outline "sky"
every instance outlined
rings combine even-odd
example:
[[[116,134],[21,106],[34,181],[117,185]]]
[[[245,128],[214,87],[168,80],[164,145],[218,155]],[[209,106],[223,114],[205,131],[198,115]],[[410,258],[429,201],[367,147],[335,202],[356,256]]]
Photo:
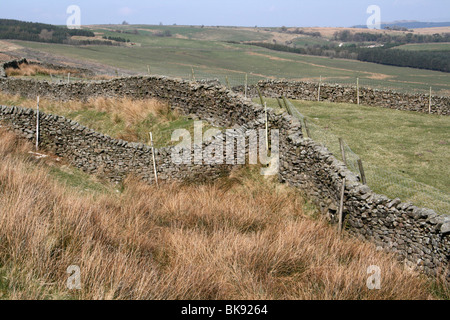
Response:
[[[371,5],[380,6],[382,22],[390,22],[400,20],[414,20],[428,22],[445,22],[450,21],[450,0],[316,0],[312,1],[296,0],[189,0],[163,0],[159,1],[151,0],[144,1],[132,0],[25,0],[0,0],[0,18],[65,25],[68,18],[67,8],[72,5],[77,5],[80,9],[81,25],[98,24],[119,24],[126,21],[132,24],[164,24],[219,26],[247,26],[274,27],[278,26],[301,27],[348,27],[365,23],[370,16],[367,12],[367,8]]]

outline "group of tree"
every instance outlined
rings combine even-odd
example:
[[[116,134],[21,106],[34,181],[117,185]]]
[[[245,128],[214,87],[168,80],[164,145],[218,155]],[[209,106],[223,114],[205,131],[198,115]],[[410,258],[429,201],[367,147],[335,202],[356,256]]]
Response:
[[[381,33],[360,32],[354,33],[348,30],[343,30],[334,33],[333,40],[337,41],[346,42],[374,42],[386,44],[390,44],[394,43],[398,45],[404,44],[415,43],[435,43],[450,42],[450,33],[435,34],[429,35],[418,34],[408,33],[404,35]]]
[[[131,40],[120,37],[104,36],[103,35],[103,39],[113,41],[125,43],[129,43],[130,41]]]
[[[395,49],[390,49],[374,48],[372,49],[361,49],[358,55],[358,60],[363,61],[395,66],[408,67],[433,70],[446,72],[450,72],[450,55],[448,51],[411,51]]]
[[[0,19],[0,39],[20,40],[41,42],[54,43],[66,43],[73,36],[95,37],[94,33],[90,31],[81,29],[71,29],[47,24],[26,22],[8,19]]]
[[[120,46],[123,44],[113,41],[107,41],[98,39],[86,40],[80,40],[68,39],[63,42],[63,44],[73,45],[76,46],[88,45],[92,45],[113,46]]]
[[[262,43],[251,43],[253,45],[273,50],[300,54],[320,56],[325,56],[331,58],[342,58],[395,66],[418,68],[446,72],[450,72],[450,56],[448,51],[410,51],[394,49],[395,44],[386,45],[381,48],[362,48],[354,44],[347,46],[340,47],[335,44],[323,45],[317,45],[297,48],[290,46],[273,43]]]

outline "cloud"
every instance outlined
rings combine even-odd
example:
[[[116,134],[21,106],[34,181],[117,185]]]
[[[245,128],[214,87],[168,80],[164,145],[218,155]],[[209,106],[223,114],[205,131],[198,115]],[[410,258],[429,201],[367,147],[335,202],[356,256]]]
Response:
[[[124,7],[120,8],[118,12],[119,12],[119,14],[127,16],[133,14],[134,12],[134,10],[128,7]]]

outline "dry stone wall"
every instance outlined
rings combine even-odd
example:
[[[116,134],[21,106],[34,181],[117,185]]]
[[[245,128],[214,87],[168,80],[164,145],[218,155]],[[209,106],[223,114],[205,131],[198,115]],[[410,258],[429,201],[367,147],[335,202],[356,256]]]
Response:
[[[408,94],[389,91],[365,88],[360,88],[360,103],[364,105],[382,107],[405,111],[413,111],[425,113],[429,113],[429,95],[423,94]],[[259,81],[256,86],[251,86],[248,93],[252,96],[257,96],[257,92],[256,88],[259,88],[263,95],[274,98],[284,96],[291,99],[314,101],[318,100],[319,85],[317,83],[285,81],[279,80]],[[348,87],[337,85],[322,84],[320,90],[320,100],[330,102],[357,103],[357,89],[354,87]],[[431,113],[441,115],[450,115],[450,97],[432,96],[432,102]],[[234,88],[234,91],[243,92],[243,86]]]
[[[349,233],[372,242],[385,249],[397,252],[398,256],[428,274],[444,274],[450,282],[449,264],[450,252],[450,215],[439,216],[431,210],[421,208],[376,194],[359,182],[359,178],[351,172],[326,149],[309,139],[303,138],[299,121],[285,113],[280,114],[268,109],[269,127],[280,131],[280,169],[278,175],[280,181],[302,189],[314,199],[321,209],[332,221],[336,222],[343,179],[346,179],[344,206],[344,224]],[[60,100],[81,99],[86,100],[95,96],[145,98],[152,97],[168,101],[175,108],[186,114],[193,114],[200,118],[222,127],[234,127],[238,133],[265,127],[265,112],[260,106],[223,87],[212,84],[202,84],[161,77],[134,77],[93,83],[53,84],[23,80],[0,80],[0,91],[34,97],[38,95]],[[102,174],[113,181],[120,181],[129,174],[133,174],[150,183],[154,182],[151,150],[148,146],[114,139],[86,128],[71,120],[58,116],[41,114],[41,144],[69,160],[76,166],[90,173]],[[159,178],[163,180],[209,180],[225,175],[233,168],[234,164],[209,165],[204,163],[176,165],[170,157],[175,148],[158,149],[156,160]],[[35,110],[3,106],[0,110],[0,122],[28,139],[34,139],[36,115]],[[228,132],[212,138],[225,142]],[[204,142],[203,149],[212,142]]]
[[[439,216],[432,210],[417,207],[409,203],[402,203],[400,199],[390,199],[372,192],[369,187],[361,184],[358,177],[350,171],[325,148],[308,139],[292,136],[285,147],[280,172],[280,180],[305,190],[320,206],[330,216],[333,221],[337,222],[340,192],[344,178],[346,179],[344,203],[344,227],[352,234],[358,237],[372,241],[381,247],[397,253],[400,259],[404,259],[428,274],[442,273],[447,275],[447,281],[450,281],[449,272],[450,244],[450,216],[446,215]]]

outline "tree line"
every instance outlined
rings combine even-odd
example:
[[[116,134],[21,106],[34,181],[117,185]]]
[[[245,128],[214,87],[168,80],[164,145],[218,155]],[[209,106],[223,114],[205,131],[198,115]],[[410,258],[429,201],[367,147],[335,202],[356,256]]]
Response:
[[[358,47],[354,44],[347,46],[340,47],[332,44],[323,46],[318,45],[298,48],[279,44],[269,43],[249,43],[252,45],[278,51],[309,55],[324,56],[331,58],[341,58],[350,59],[387,65],[425,69],[446,72],[450,72],[450,55],[448,51],[411,51],[395,49],[396,44],[389,44],[379,48],[364,48]]]
[[[402,44],[419,43],[435,43],[450,42],[450,33],[435,34],[429,35],[418,34],[408,33],[405,35],[399,35],[383,33],[375,33],[363,32],[353,33],[348,30],[344,30],[333,33],[333,40],[337,41],[348,42],[376,42],[385,44],[394,43],[398,45]]]
[[[372,49],[361,49],[358,55],[358,60],[368,62],[378,63],[380,64],[404,67],[408,67],[432,70],[446,72],[450,72],[450,53],[447,51],[411,51],[395,49],[388,49],[374,48]]]
[[[95,37],[95,34],[91,31],[79,29],[70,29],[63,27],[40,23],[26,22],[8,19],[0,19],[0,39],[20,40],[41,42],[54,43],[66,43],[73,36]]]

